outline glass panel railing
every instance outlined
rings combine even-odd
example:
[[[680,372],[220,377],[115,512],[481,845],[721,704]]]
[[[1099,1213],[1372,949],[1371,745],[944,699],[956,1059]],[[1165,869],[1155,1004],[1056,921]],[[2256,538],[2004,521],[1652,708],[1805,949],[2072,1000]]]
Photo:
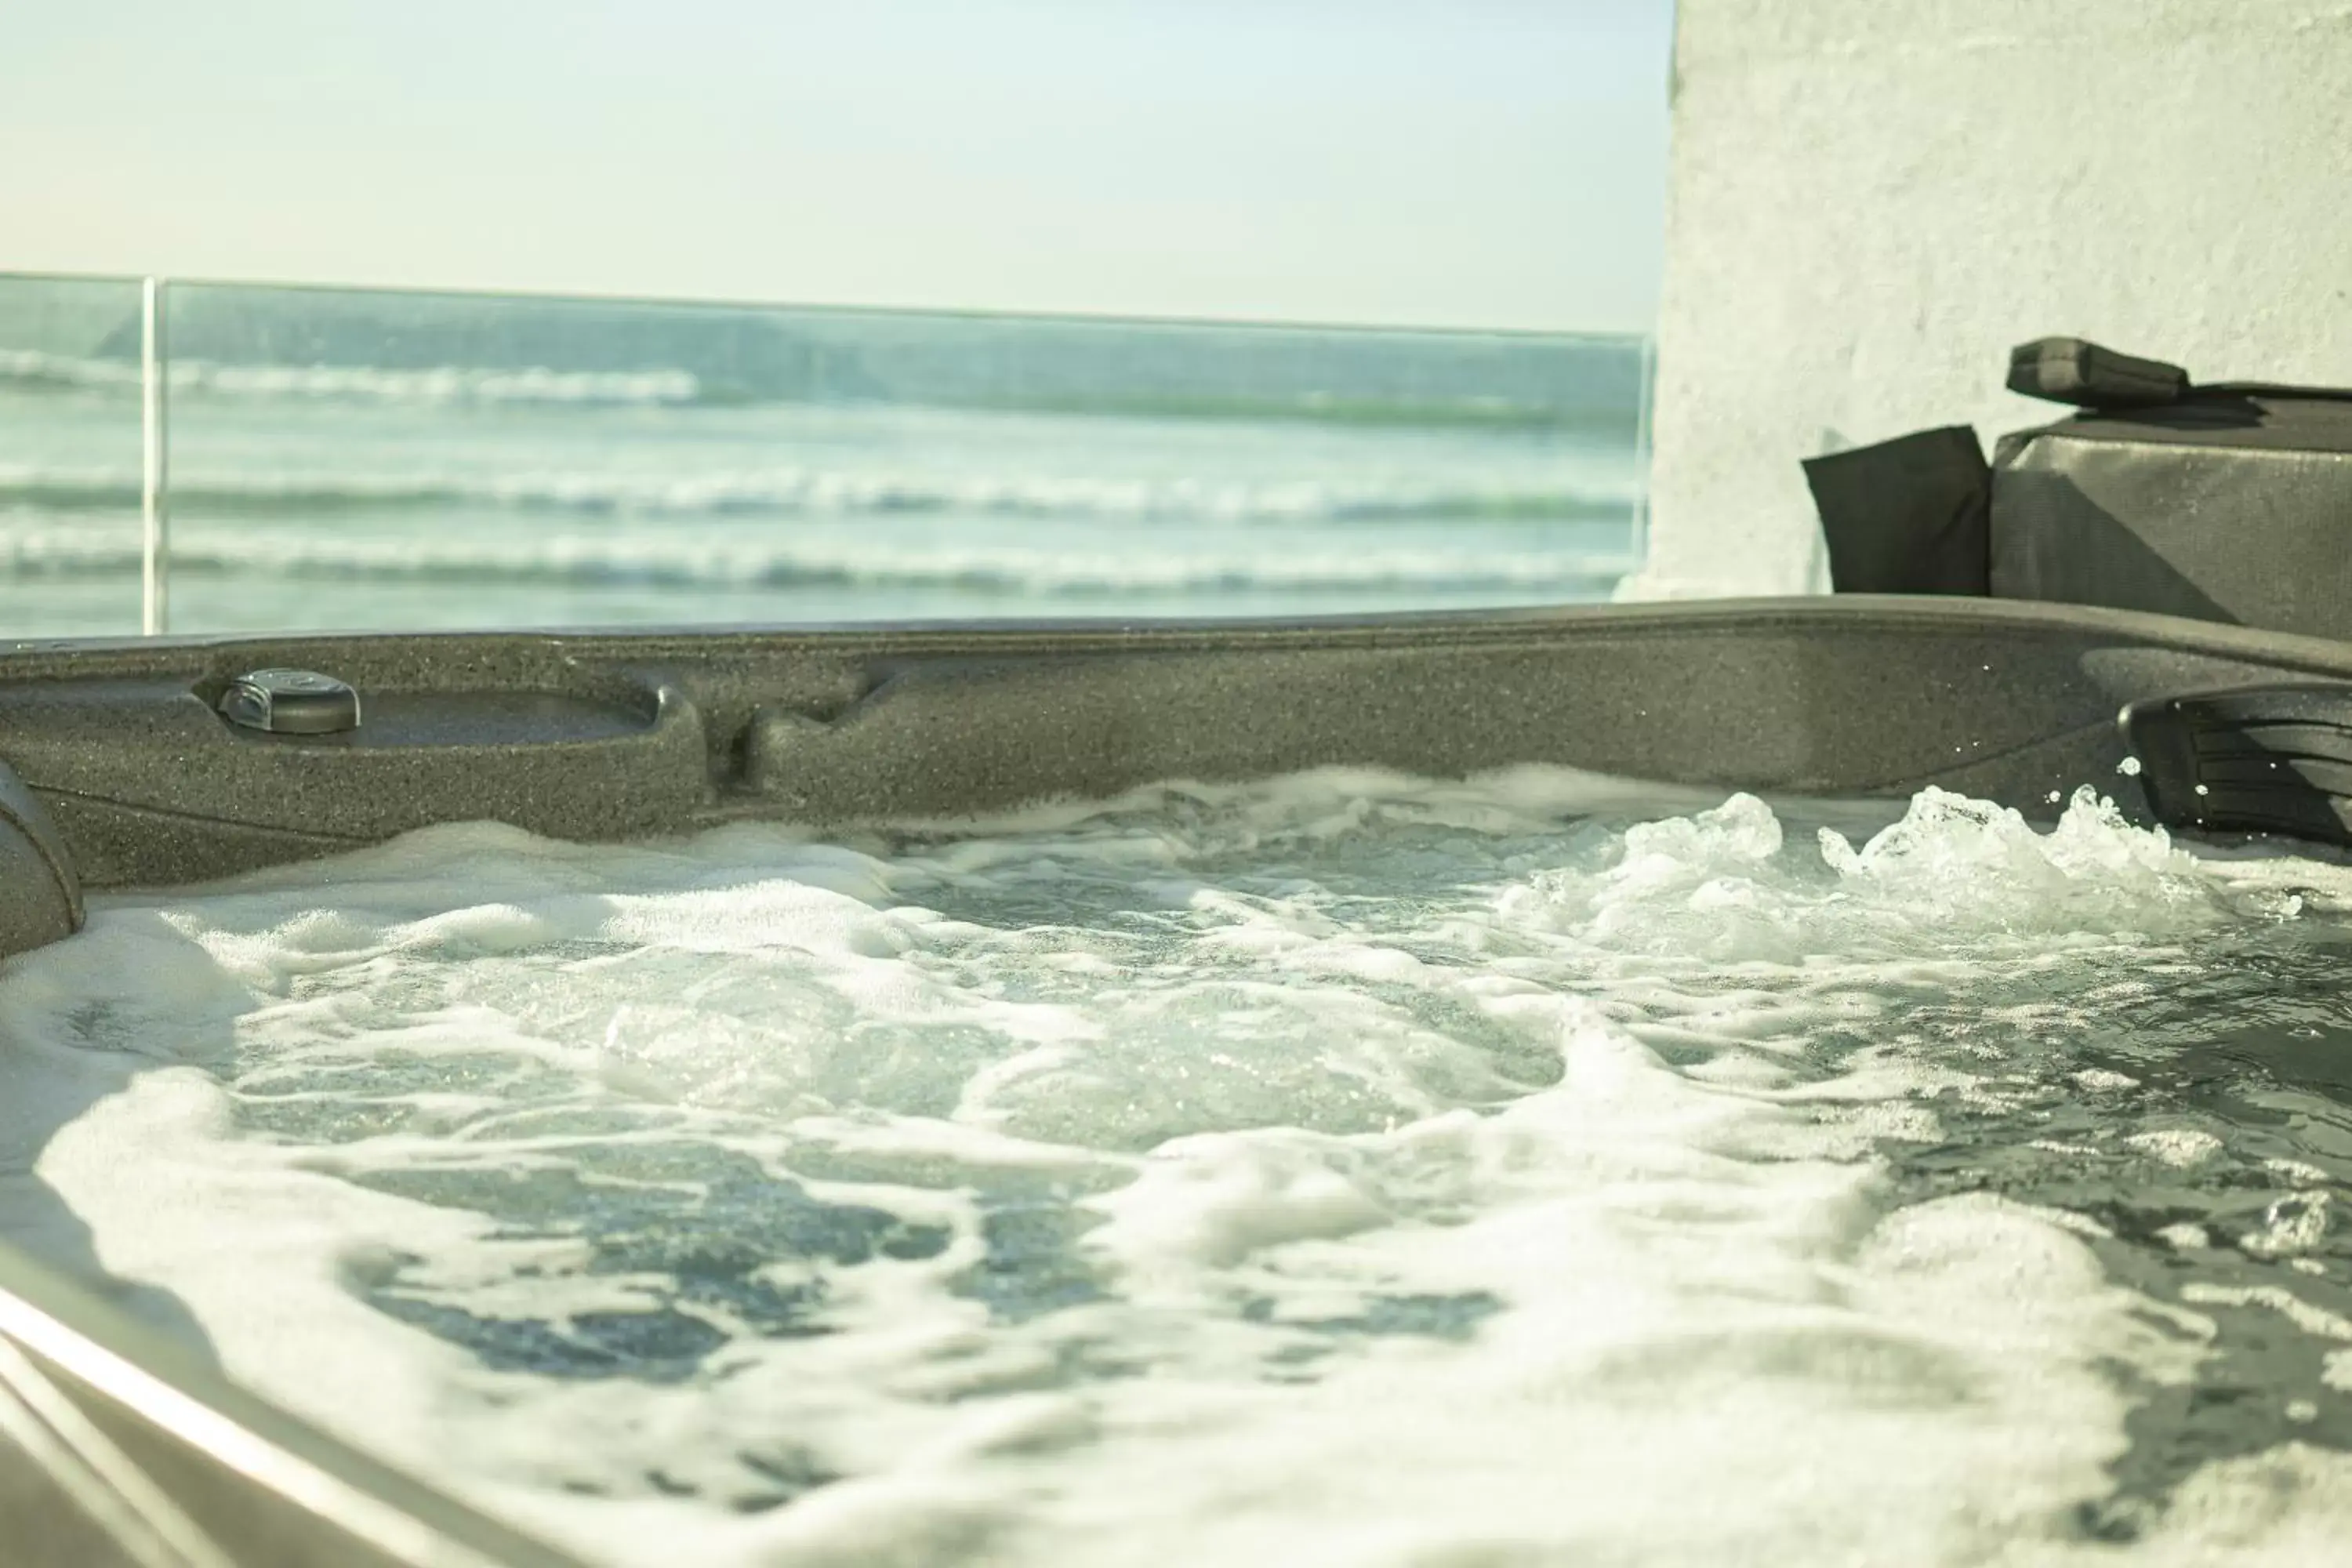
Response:
[[[141,625],[141,286],[134,280],[0,275],[0,637],[136,634]]]
[[[1637,562],[1644,353],[1639,339],[1369,331],[715,306],[182,284],[169,291],[173,631],[749,623],[1022,616],[1294,615],[1599,599]]]

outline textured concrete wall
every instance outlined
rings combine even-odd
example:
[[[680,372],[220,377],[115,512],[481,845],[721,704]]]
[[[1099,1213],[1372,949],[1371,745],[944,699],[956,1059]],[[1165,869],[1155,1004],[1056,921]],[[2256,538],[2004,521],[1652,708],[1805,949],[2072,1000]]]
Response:
[[[1655,422],[1651,563],[1628,597],[1802,591],[1827,585],[1800,458],[1939,423],[1974,422],[1986,438],[2055,412],[1998,389],[2011,344],[2044,334],[2069,333],[2186,364],[2197,377],[2352,383],[2352,5],[2341,0],[1680,0]]]

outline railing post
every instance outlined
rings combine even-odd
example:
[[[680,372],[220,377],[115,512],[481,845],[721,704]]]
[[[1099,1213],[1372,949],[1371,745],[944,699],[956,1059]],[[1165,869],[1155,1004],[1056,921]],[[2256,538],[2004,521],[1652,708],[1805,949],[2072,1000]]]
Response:
[[[164,634],[168,625],[168,361],[163,343],[165,326],[165,282],[150,276],[143,280],[142,316],[142,511],[143,529],[142,557],[142,632],[149,637]]]
[[[1654,387],[1656,339],[1654,330],[1643,337],[1634,457],[1638,490],[1633,521],[1633,542],[1637,572],[1647,567],[1650,502],[1652,413]]]

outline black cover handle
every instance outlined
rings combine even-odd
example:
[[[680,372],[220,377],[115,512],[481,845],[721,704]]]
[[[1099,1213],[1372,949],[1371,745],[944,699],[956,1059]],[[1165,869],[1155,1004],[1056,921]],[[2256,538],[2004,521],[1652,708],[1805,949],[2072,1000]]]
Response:
[[[2151,811],[2166,825],[2201,831],[2275,834],[2338,846],[2352,846],[2352,683],[2307,683],[2243,687],[2136,702],[2124,709],[2118,721],[2125,744],[2140,765],[2140,780]]]
[[[2175,402],[2189,391],[2189,378],[2185,369],[2166,363],[2133,357],[2076,338],[2051,337],[2013,348],[2006,386],[2011,391],[2039,398],[2097,409],[2153,406]]]

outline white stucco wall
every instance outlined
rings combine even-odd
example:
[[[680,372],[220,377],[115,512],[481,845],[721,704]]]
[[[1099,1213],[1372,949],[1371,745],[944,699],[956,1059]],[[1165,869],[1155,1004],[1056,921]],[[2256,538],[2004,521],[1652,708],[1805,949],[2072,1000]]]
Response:
[[[1800,458],[1942,423],[1975,423],[1984,437],[2047,419],[2056,409],[1999,391],[2010,345],[2060,332],[2183,363],[2198,377],[2352,383],[2352,5],[2343,0],[1680,0],[1655,411],[1650,564],[1627,596],[1798,592],[1827,587]]]

